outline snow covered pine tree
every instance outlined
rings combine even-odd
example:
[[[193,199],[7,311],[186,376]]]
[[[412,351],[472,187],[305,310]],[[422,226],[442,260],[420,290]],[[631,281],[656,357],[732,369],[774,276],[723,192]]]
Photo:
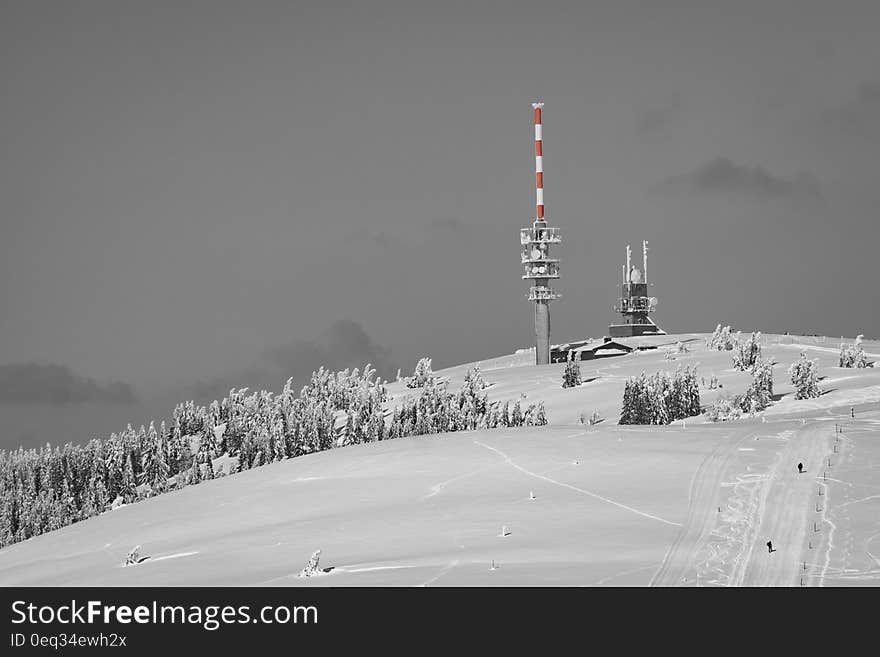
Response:
[[[791,377],[791,381],[795,388],[796,392],[795,399],[806,399],[819,397],[821,393],[818,386],[817,361],[808,359],[805,352],[801,352],[799,360],[792,364],[789,370]]]
[[[572,352],[569,352],[565,368],[563,374],[562,388],[578,387],[581,383],[581,374],[579,365],[577,360],[574,359]]]

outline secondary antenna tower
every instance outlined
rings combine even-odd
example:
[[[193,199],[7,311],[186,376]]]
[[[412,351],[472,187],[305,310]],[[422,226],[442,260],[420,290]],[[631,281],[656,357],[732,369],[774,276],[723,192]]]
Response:
[[[648,295],[647,264],[648,242],[643,240],[643,273],[636,267],[632,265],[632,252],[630,246],[626,246],[626,263],[622,268],[622,293],[614,310],[620,313],[622,318],[621,323],[609,325],[609,333],[611,337],[628,337],[644,335],[662,335],[666,333],[649,316],[656,310],[657,298]]]

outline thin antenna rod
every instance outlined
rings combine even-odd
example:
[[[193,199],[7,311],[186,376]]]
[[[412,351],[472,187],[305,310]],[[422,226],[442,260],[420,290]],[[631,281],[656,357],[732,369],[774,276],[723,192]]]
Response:
[[[626,250],[626,272],[625,283],[631,282],[631,275],[632,271],[631,264],[631,250],[630,245],[627,245]]]

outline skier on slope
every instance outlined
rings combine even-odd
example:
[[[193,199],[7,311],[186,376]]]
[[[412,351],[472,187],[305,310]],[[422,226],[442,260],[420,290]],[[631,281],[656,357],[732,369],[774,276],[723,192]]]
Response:
[[[771,553],[776,550],[772,547],[772,541],[768,540],[768,541],[766,544],[768,548],[768,553]]]
[[[798,469],[799,473],[802,473],[803,471],[803,463],[798,463]]]

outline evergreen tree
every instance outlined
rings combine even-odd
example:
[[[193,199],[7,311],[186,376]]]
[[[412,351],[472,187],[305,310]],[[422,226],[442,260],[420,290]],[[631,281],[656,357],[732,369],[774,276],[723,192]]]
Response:
[[[354,426],[353,417],[351,413],[346,413],[346,422],[344,427],[343,434],[345,436],[346,444],[354,444]]]
[[[151,491],[155,494],[160,494],[166,487],[169,470],[165,456],[165,447],[161,437],[161,433],[156,431],[154,424],[151,422],[142,453],[142,467],[140,475],[140,481],[149,485]]]
[[[570,352],[563,374],[562,388],[567,388],[579,386],[581,383],[581,374],[578,362],[572,357],[572,353]]]
[[[511,421],[511,425],[515,427],[523,426],[523,414],[521,408],[520,402],[521,401],[517,400],[514,405],[512,411]]]
[[[759,361],[755,365],[752,371],[753,379],[746,391],[742,396],[738,397],[740,409],[744,412],[752,414],[768,407],[772,399],[773,391],[773,380],[772,367],[773,363]]]
[[[635,406],[633,398],[634,396],[635,385],[633,379],[628,379],[625,383],[622,404],[621,413],[618,424],[625,425],[635,424],[635,416],[634,412]]]
[[[733,350],[736,341],[731,334],[731,327],[729,326],[722,328],[721,324],[718,324],[714,332],[707,340],[707,347],[712,350],[724,351],[724,350]]]
[[[10,489],[5,484],[0,499],[0,547],[4,547],[13,543],[15,535],[15,510],[17,506],[15,497]]]
[[[205,480],[214,480],[215,476],[212,459],[206,451],[205,458]]]
[[[506,427],[510,426],[510,401],[505,401],[501,411],[501,419],[500,421],[502,426]]]
[[[806,399],[819,397],[821,393],[818,386],[817,361],[808,359],[805,352],[801,352],[799,360],[792,364],[789,370],[791,380],[796,392],[795,399]]]
[[[734,369],[741,371],[751,371],[761,357],[761,335],[758,331],[757,333],[752,333],[748,341],[736,340],[734,347],[733,363]]]
[[[714,401],[707,411],[706,416],[709,421],[714,422],[732,420],[741,417],[742,413],[740,401],[738,397],[721,396]]]
[[[548,421],[543,401],[538,403],[536,410],[534,422],[536,426],[544,426],[548,424]]]
[[[134,501],[137,497],[134,471],[132,465],[132,459],[130,455],[126,453],[124,457],[122,480],[119,493],[122,497],[124,502],[128,504]]]
[[[188,479],[188,485],[194,485],[198,484],[202,480],[201,471],[199,460],[199,456],[198,454],[193,457]]]
[[[671,375],[667,372],[657,372],[649,377],[643,373],[626,381],[624,389],[621,414],[619,424],[654,424],[663,425],[675,420],[698,415],[701,411],[699,389],[695,368],[679,367]]]
[[[425,357],[419,360],[412,376],[407,379],[406,384],[408,388],[419,388],[423,387],[433,380],[433,373],[431,367],[431,358]]]
[[[856,338],[852,346],[846,345],[841,337],[839,361],[839,366],[845,368],[864,368],[869,366],[869,362],[862,346],[862,341],[864,336],[860,334]]]
[[[468,369],[465,375],[464,380],[465,384],[464,389],[468,391],[470,394],[475,395],[487,386],[482,376],[481,371],[478,365],[473,367]]]

